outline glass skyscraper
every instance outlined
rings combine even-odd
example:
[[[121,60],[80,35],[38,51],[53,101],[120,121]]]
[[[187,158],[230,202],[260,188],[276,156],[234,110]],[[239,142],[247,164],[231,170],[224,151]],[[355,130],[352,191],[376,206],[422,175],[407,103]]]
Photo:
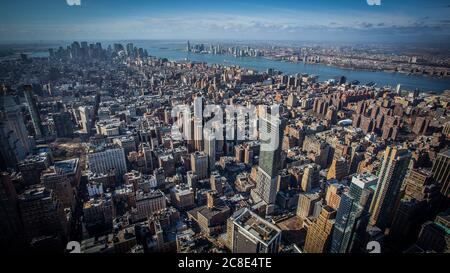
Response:
[[[354,176],[350,185],[349,191],[343,194],[341,200],[337,213],[335,225],[332,238],[330,251],[333,253],[346,253],[350,252],[357,247],[359,239],[359,235],[364,232],[368,222],[368,207],[372,193],[371,186],[376,185],[378,178],[375,176],[368,173],[365,173]]]
[[[260,128],[261,144],[256,191],[261,198],[263,200],[268,204],[272,204],[275,202],[276,194],[276,177],[282,166],[282,141],[284,126],[285,122],[276,116],[266,115],[260,119]]]

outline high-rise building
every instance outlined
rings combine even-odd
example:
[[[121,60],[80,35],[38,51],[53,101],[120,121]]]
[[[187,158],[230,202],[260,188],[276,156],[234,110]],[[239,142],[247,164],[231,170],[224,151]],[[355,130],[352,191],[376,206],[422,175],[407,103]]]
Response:
[[[325,141],[313,135],[308,135],[304,138],[302,149],[313,162],[320,165],[321,168],[326,168],[328,165],[330,160],[331,148],[329,144]]]
[[[214,171],[215,167],[216,157],[216,138],[214,134],[210,133],[209,134],[205,134],[204,151],[208,156],[209,162],[209,170],[210,172]]]
[[[307,233],[304,249],[305,253],[324,253],[328,252],[329,245],[335,221],[336,212],[332,208],[328,206],[324,206],[321,211],[319,215],[315,220],[309,227]]]
[[[107,193],[100,197],[91,198],[83,204],[83,222],[85,226],[88,231],[99,227],[103,228],[108,226],[108,228],[112,226],[112,221],[115,214],[114,205],[110,193]]]
[[[202,179],[207,178],[208,174],[208,165],[209,161],[208,160],[208,156],[203,152],[196,152],[192,154],[191,155],[191,167],[193,174],[197,175],[198,179]]]
[[[123,148],[119,147],[116,145],[107,145],[105,146],[91,147],[91,148],[87,156],[89,169],[94,173],[104,174],[109,172],[114,171],[117,181],[122,181],[124,175],[127,171],[126,161]]]
[[[55,196],[61,203],[64,208],[69,208],[74,209],[75,203],[75,192],[71,185],[71,181],[67,174],[60,170],[54,167],[52,167],[42,172],[41,179],[42,183],[47,190],[52,190]]]
[[[13,95],[7,92],[6,88],[0,86],[0,166],[1,169],[5,169],[8,167],[12,168],[17,167],[17,163],[25,158],[31,151],[32,147],[24,121],[24,118],[19,105]]]
[[[437,210],[439,203],[439,188],[432,176],[431,172],[425,169],[412,169],[404,180],[402,188],[402,197],[396,210],[392,225],[389,234],[390,240],[394,242],[395,247],[408,247],[417,239],[422,223],[429,219],[430,216]]]
[[[297,210],[296,215],[303,221],[309,217],[312,216],[316,216],[318,215],[314,215],[317,204],[320,204],[321,198],[319,192],[315,191],[317,192],[301,193],[299,196]]]
[[[138,192],[136,195],[136,204],[138,219],[144,219],[153,215],[153,214],[166,208],[166,197],[161,191],[157,190],[150,193]]]
[[[29,156],[23,160],[18,163],[18,169],[21,173],[25,184],[30,185],[41,183],[40,179],[41,173],[45,170],[50,167],[51,161],[49,155],[45,153],[42,154]]]
[[[30,85],[25,85],[24,88],[24,93],[26,101],[28,105],[31,118],[36,137],[40,138],[41,137],[43,136],[42,123],[41,121],[39,112],[36,104],[36,100],[34,96],[33,89],[34,88]]]
[[[268,204],[274,204],[276,197],[277,176],[282,167],[282,147],[281,143],[283,135],[284,126],[284,122],[277,117],[270,115],[266,115],[260,119],[260,134],[263,139],[261,143],[259,162],[257,178],[256,192],[261,199]]]
[[[290,93],[292,94],[289,94],[287,102],[287,106],[290,107],[297,107],[298,103],[298,98],[294,93]]]
[[[227,232],[227,236],[231,239],[229,246],[233,253],[277,253],[279,249],[281,241],[281,230],[276,226],[262,218],[255,213],[246,208],[243,208],[233,214],[229,221]]]
[[[16,190],[13,183],[11,178],[12,174],[6,173],[0,173],[0,219],[2,219],[0,222],[0,244],[5,251],[9,251],[13,249],[18,249],[20,244],[19,240],[23,237],[23,229],[18,208],[18,200]]]
[[[221,176],[218,172],[212,172],[210,178],[210,183],[211,189],[221,195],[223,192],[224,183],[226,182],[226,178]]]
[[[445,197],[450,198],[450,150],[446,150],[439,153],[435,161],[434,162],[432,169],[433,178],[439,183],[441,188],[441,192]]]
[[[191,51],[191,47],[190,42],[188,39],[187,44],[186,51],[189,52]]]
[[[188,208],[192,208],[195,204],[195,197],[194,192],[191,188],[187,187],[186,187],[182,184],[183,185],[178,185],[175,187],[171,188],[170,193],[171,201],[174,206],[180,210],[184,210]]]
[[[398,200],[402,183],[407,171],[411,155],[408,150],[397,146],[388,146],[386,149],[381,167],[378,175],[379,179],[377,186],[370,208],[370,225],[375,226],[381,229],[384,229],[390,225],[395,211],[395,207]]]
[[[74,131],[70,113],[66,112],[61,112],[63,113],[57,113],[53,114],[53,120],[57,137],[60,138],[72,138],[73,136],[73,131]]]
[[[133,43],[128,43],[126,46],[126,50],[127,56],[132,57],[134,56],[134,47]]]
[[[333,159],[333,161],[329,170],[327,174],[327,179],[335,179],[340,180],[344,178],[347,174],[348,170],[347,171],[348,168],[346,160],[342,157],[341,158],[337,158]]]
[[[94,124],[93,117],[93,108],[90,106],[82,106],[84,107],[79,107],[80,117],[80,121],[82,129],[82,132],[86,133],[88,136],[91,135],[91,130]]]
[[[197,94],[193,101],[194,109],[194,117],[196,118],[203,119],[203,105],[204,101],[202,97],[198,95]]]
[[[198,118],[194,117],[193,120],[194,145],[196,151],[202,151],[203,149],[204,140],[203,133],[203,122],[201,118]]]
[[[434,221],[429,221],[422,225],[422,228],[420,232],[419,237],[415,245],[417,250],[413,252],[425,252],[450,253],[450,236],[449,232],[450,228],[450,209],[445,210],[447,211],[441,213],[436,217]]]
[[[58,235],[64,237],[67,231],[67,219],[63,209],[60,203],[56,198],[52,191],[40,185],[36,185],[27,189],[24,193],[19,196],[19,207],[23,224],[29,240],[30,240],[36,237],[48,235]]]
[[[308,192],[313,189],[318,188],[320,185],[320,176],[319,171],[320,173],[320,167],[318,164],[312,163],[305,166],[303,177],[302,178],[300,187],[304,192]]]
[[[336,220],[332,238],[330,251],[333,253],[346,253],[351,252],[361,246],[360,238],[363,236],[367,226],[368,220],[368,210],[373,192],[372,188],[377,184],[378,178],[375,176],[368,173],[354,175],[348,191],[341,196],[341,201],[337,211]]]
[[[336,210],[339,208],[342,197],[342,196],[347,188],[342,184],[338,183],[332,183],[327,187],[326,192],[325,198],[326,204]]]

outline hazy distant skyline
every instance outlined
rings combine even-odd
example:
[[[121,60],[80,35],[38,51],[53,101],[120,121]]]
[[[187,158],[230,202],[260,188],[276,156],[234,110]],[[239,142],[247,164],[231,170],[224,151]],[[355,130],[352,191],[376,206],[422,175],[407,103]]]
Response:
[[[329,0],[309,1],[268,0],[252,1],[239,1],[235,0],[221,1],[192,1],[170,0],[166,1],[140,0],[117,1],[111,0],[49,0],[29,1],[23,0],[7,1],[1,0],[0,19],[0,41],[74,40],[79,39],[95,40],[106,39],[188,39],[287,40],[302,40],[352,42],[419,42],[450,43],[450,1],[446,0],[435,1],[415,0],[381,0],[381,6],[369,6],[366,0],[333,1]]]

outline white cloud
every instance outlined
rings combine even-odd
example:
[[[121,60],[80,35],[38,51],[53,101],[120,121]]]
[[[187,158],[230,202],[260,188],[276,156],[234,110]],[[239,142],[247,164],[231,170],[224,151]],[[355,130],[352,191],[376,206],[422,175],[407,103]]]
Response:
[[[70,6],[81,6],[81,0],[66,0],[66,3]]]

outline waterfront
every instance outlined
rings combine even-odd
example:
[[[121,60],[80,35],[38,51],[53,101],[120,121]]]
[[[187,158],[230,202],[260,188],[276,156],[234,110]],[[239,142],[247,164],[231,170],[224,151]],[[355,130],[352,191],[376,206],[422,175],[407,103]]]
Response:
[[[218,55],[190,53],[186,52],[186,41],[162,41],[148,40],[146,41],[132,41],[135,46],[147,49],[150,55],[174,61],[180,61],[187,60],[199,62],[205,62],[209,64],[235,65],[260,71],[265,71],[269,68],[275,69],[287,74],[303,73],[317,75],[320,81],[331,79],[342,76],[346,77],[348,82],[356,80],[362,84],[366,84],[372,82],[376,83],[378,87],[389,86],[394,87],[398,84],[402,84],[402,89],[411,91],[417,88],[422,92],[430,92],[441,93],[445,90],[450,90],[450,78],[441,78],[417,75],[412,75],[390,72],[354,70],[329,66],[322,64],[298,63],[284,62],[266,59],[261,57],[257,58],[253,57],[236,57],[229,55]],[[101,43],[105,47],[117,41],[105,41]],[[66,43],[61,46],[65,46],[69,43]],[[118,41],[122,43],[128,41]],[[42,57],[42,53],[38,56]]]

